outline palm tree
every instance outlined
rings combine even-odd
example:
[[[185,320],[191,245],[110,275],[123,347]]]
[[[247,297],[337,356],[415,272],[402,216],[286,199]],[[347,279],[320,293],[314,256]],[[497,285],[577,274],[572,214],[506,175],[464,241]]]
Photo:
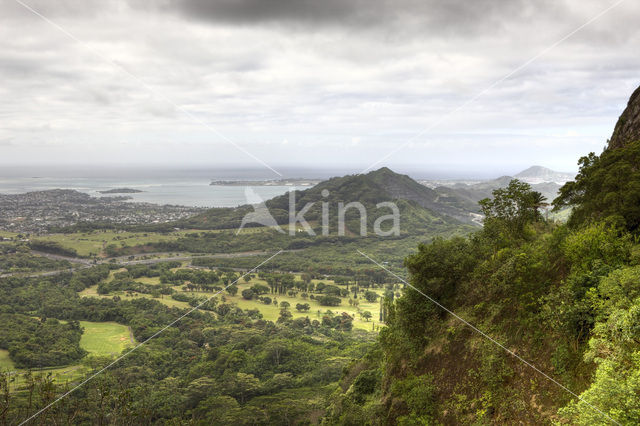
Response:
[[[533,212],[534,220],[537,221],[541,218],[540,211],[541,208],[545,208],[549,206],[549,203],[545,202],[547,201],[546,197],[539,192],[535,191],[530,192],[531,201],[531,205]]]

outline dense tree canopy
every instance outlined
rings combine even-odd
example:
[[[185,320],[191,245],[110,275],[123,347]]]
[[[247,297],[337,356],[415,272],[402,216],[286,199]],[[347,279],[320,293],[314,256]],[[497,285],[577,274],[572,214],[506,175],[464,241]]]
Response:
[[[40,320],[23,315],[0,314],[0,349],[8,350],[11,358],[18,368],[38,368],[71,364],[85,356],[87,352],[79,347],[82,330],[77,320],[64,323],[52,318]]]
[[[553,202],[556,209],[568,206],[573,207],[569,223],[572,227],[577,227],[583,224],[606,219],[608,221],[624,227],[633,232],[638,232],[640,225],[640,140],[616,149],[607,149],[599,156],[593,153],[579,159],[580,170],[574,182],[569,182],[561,188],[559,197]]]
[[[483,213],[485,217],[485,224],[496,222],[502,224],[510,231],[514,233],[521,232],[526,224],[532,222],[540,220],[541,217],[539,209],[545,204],[545,197],[540,193],[536,191],[532,191],[530,185],[513,178],[506,188],[500,188],[493,191],[493,197],[484,199],[479,202]]]

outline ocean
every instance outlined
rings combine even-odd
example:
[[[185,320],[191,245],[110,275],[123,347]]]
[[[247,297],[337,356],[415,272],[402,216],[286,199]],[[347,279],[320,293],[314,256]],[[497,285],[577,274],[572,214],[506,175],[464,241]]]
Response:
[[[14,167],[0,169],[0,194],[14,194],[53,189],[72,189],[94,196],[131,196],[131,201],[199,207],[235,207],[247,203],[245,196],[245,186],[209,185],[212,180],[270,180],[278,177],[260,170],[161,169],[124,167],[120,168],[56,168]],[[309,188],[290,186],[259,186],[250,186],[264,201],[292,190]],[[116,188],[128,188],[145,192],[125,194],[102,194],[98,192]],[[302,177],[289,174],[288,177]]]
[[[235,207],[247,203],[244,186],[210,185],[211,181],[255,181],[281,179],[306,179],[323,180],[332,177],[362,172],[359,168],[344,169],[277,167],[284,176],[278,176],[266,168],[182,166],[135,165],[107,166],[81,165],[52,165],[42,166],[0,165],[0,194],[14,194],[53,189],[72,189],[94,196],[130,196],[134,201],[195,207]],[[309,188],[308,187],[280,186],[257,186],[250,186],[264,201],[292,190]],[[431,173],[427,170],[400,170],[395,171],[409,174],[414,178],[449,178],[454,177]],[[145,192],[126,194],[102,194],[98,192],[117,188],[128,188]]]

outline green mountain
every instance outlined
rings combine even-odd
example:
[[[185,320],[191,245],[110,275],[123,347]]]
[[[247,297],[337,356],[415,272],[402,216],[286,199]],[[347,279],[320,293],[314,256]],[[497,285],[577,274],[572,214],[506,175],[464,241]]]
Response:
[[[370,230],[377,217],[391,213],[387,208],[377,209],[376,204],[386,202],[396,202],[401,212],[402,232],[422,233],[440,225],[461,225],[478,226],[480,210],[478,203],[481,199],[492,197],[492,190],[506,187],[513,178],[507,175],[490,181],[473,184],[458,183],[451,186],[441,186],[431,188],[417,182],[408,176],[396,173],[388,168],[384,167],[366,174],[359,174],[336,177],[323,181],[308,189],[295,191],[295,211],[300,212],[308,203],[313,204],[303,216],[317,233],[321,233],[322,203],[328,203],[330,222],[333,231],[337,230],[338,207],[339,203],[358,202],[365,206],[368,214],[367,220]],[[244,216],[254,211],[254,207],[248,204],[237,208],[215,208],[180,222],[175,226],[198,229],[235,229],[242,225]],[[290,193],[263,202],[278,225],[287,225],[289,221]],[[541,193],[550,201],[556,198],[560,186],[557,182],[545,182],[531,184],[533,189]],[[347,213],[348,227],[351,233],[357,233],[359,215],[351,208]],[[531,177],[535,170],[539,172],[536,176],[556,177],[563,174],[533,167],[519,174]],[[261,226],[257,223],[246,223],[248,227]]]
[[[323,203],[327,203],[331,232],[337,232],[338,211],[340,203],[360,202],[366,209],[368,229],[372,229],[375,219],[383,215],[392,214],[388,207],[377,208],[377,204],[387,202],[396,203],[401,213],[401,231],[407,233],[422,233],[439,226],[473,224],[473,218],[465,208],[463,200],[454,195],[450,196],[440,194],[405,175],[398,174],[385,167],[369,173],[335,177],[320,183],[309,189],[295,191],[295,213],[299,212],[308,204],[312,204],[303,216],[317,234],[321,232]],[[225,209],[215,208],[181,222],[178,226],[202,229],[211,228],[238,228],[241,224],[244,216],[255,210],[250,204],[233,209]],[[279,226],[289,224],[290,193],[265,201],[266,207]],[[357,233],[359,229],[359,212],[354,208],[346,210],[348,233]],[[258,226],[258,224],[247,224],[247,226]]]

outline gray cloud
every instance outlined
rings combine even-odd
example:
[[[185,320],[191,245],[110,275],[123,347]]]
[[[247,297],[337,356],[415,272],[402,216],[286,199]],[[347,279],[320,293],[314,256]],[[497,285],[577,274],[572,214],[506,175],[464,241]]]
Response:
[[[301,29],[314,30],[323,26],[341,26],[353,29],[363,28],[377,30],[384,32],[394,27],[398,32],[441,33],[449,35],[461,35],[477,33],[481,31],[500,32],[508,21],[520,20],[543,14],[548,18],[567,11],[561,2],[547,0],[534,2],[523,0],[504,1],[490,0],[452,0],[446,1],[436,0],[278,0],[168,0],[156,5],[162,9],[179,11],[194,19],[216,22],[247,24],[273,23],[294,25]],[[148,6],[148,1],[137,4]]]
[[[235,0],[221,1],[171,0],[68,1],[26,0],[29,4],[82,41],[75,42],[12,0],[0,0],[0,140],[11,141],[0,148],[0,163],[35,158],[44,161],[119,161],[124,157],[138,161],[229,162],[260,166],[179,110],[184,109],[269,163],[286,161],[311,164],[350,162],[367,166],[418,133],[606,7],[602,0],[516,1],[319,0],[315,1]],[[427,167],[509,164],[516,168],[534,162],[562,169],[572,168],[578,155],[601,148],[630,93],[638,84],[640,29],[636,24],[640,3],[627,2],[495,87],[396,154],[388,163],[419,163]],[[116,62],[138,78],[133,78],[108,61]]]

